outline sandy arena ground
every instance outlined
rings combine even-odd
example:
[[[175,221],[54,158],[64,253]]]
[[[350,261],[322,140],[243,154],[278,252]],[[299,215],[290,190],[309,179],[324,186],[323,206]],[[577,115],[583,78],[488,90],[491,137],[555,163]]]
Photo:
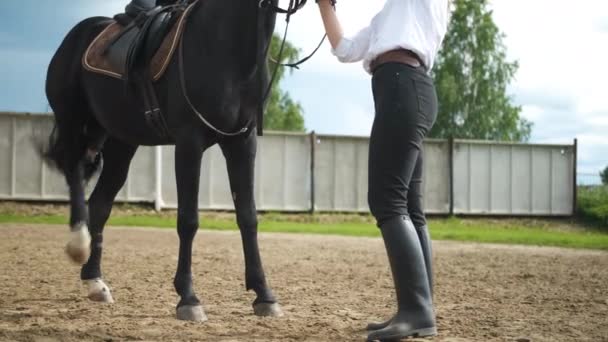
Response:
[[[388,317],[393,309],[392,283],[381,239],[275,234],[262,234],[260,240],[262,254],[268,278],[287,315],[281,319],[255,318],[250,305],[255,296],[244,291],[242,250],[238,233],[200,231],[196,239],[193,269],[196,290],[210,320],[201,324],[177,321],[174,316],[177,298],[172,285],[177,259],[177,236],[174,230],[109,228],[106,233],[104,271],[116,301],[112,306],[88,302],[79,280],[79,268],[71,264],[63,252],[69,228],[56,226],[4,225],[0,227],[0,341],[116,341],[131,340],[164,341],[363,341],[366,335],[363,329],[368,321]],[[608,341],[608,252],[435,242],[436,300],[439,335],[434,341]]]

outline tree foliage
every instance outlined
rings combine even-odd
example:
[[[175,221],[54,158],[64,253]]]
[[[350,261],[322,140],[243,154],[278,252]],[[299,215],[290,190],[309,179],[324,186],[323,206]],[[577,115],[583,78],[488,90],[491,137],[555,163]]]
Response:
[[[279,66],[276,77],[266,110],[264,120],[264,129],[286,131],[304,131],[305,129],[302,106],[293,100],[288,92],[280,88],[281,82],[287,70],[284,66]],[[280,63],[295,62],[299,57],[299,50],[290,43],[286,42]],[[275,34],[273,37],[270,50],[270,55],[274,58],[278,58],[281,42],[281,38]],[[276,65],[273,62],[269,62],[269,68],[272,76]]]
[[[507,93],[507,89],[518,68],[518,63],[507,60],[505,47],[503,43],[504,36],[492,19],[492,12],[488,7],[488,0],[455,0],[453,4],[454,8],[449,28],[433,71],[439,99],[439,115],[429,137],[444,138],[452,137],[470,139],[517,141],[527,141],[530,136],[532,124],[520,116],[521,108],[513,104],[513,100]]]
[[[608,185],[608,166],[606,166],[606,168],[602,171],[600,173],[601,180],[603,185]]]

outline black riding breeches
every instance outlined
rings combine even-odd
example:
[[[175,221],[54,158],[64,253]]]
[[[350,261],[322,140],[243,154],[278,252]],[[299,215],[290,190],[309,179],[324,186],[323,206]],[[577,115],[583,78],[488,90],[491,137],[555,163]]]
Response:
[[[422,203],[422,184],[423,167],[422,148],[423,140],[434,124],[438,109],[436,92],[432,79],[421,69],[398,63],[387,63],[375,69],[372,81],[372,85],[376,112],[370,139],[368,173],[368,201],[370,209],[379,225],[396,216],[407,215],[418,229],[426,224]]]

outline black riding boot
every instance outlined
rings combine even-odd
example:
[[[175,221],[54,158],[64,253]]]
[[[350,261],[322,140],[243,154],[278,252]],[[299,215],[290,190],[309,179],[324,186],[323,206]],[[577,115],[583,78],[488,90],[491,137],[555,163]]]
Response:
[[[425,264],[428,280],[431,293],[431,297],[433,297],[433,278],[432,255],[432,244],[428,229],[426,225],[419,228],[416,228],[416,230],[421,246],[425,262]],[[369,323],[366,328],[369,332],[370,331],[382,329],[388,326],[394,318],[392,318],[384,322],[376,323]]]
[[[409,218],[402,216],[392,219],[380,226],[390,264],[393,277],[398,305],[398,311],[385,328],[371,332],[368,336],[368,341],[400,339],[411,336],[433,336],[437,334],[433,307],[431,290],[425,264],[425,260],[417,232]]]
[[[426,225],[415,229],[417,233],[420,242],[424,258],[427,275],[431,296],[433,299],[434,288],[432,258],[432,243],[429,232],[428,228]]]

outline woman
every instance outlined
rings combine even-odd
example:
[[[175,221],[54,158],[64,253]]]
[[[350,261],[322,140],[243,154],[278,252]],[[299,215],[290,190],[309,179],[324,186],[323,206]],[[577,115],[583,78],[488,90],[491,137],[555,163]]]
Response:
[[[427,73],[431,69],[447,29],[449,15],[448,0],[387,0],[382,10],[372,19],[371,24],[350,39],[343,36],[341,27],[330,0],[317,0],[326,31],[332,47],[333,54],[342,62],[348,63],[363,60],[365,70],[372,75],[372,87],[376,112],[371,134],[369,152],[369,183],[368,198],[369,206],[382,233],[392,272],[398,305],[398,312],[386,322],[368,324],[368,341],[396,339],[412,336],[432,336],[437,334],[432,298],[432,284],[431,243],[422,206],[422,146],[424,138],[434,124],[437,113],[437,99],[433,82]]]

